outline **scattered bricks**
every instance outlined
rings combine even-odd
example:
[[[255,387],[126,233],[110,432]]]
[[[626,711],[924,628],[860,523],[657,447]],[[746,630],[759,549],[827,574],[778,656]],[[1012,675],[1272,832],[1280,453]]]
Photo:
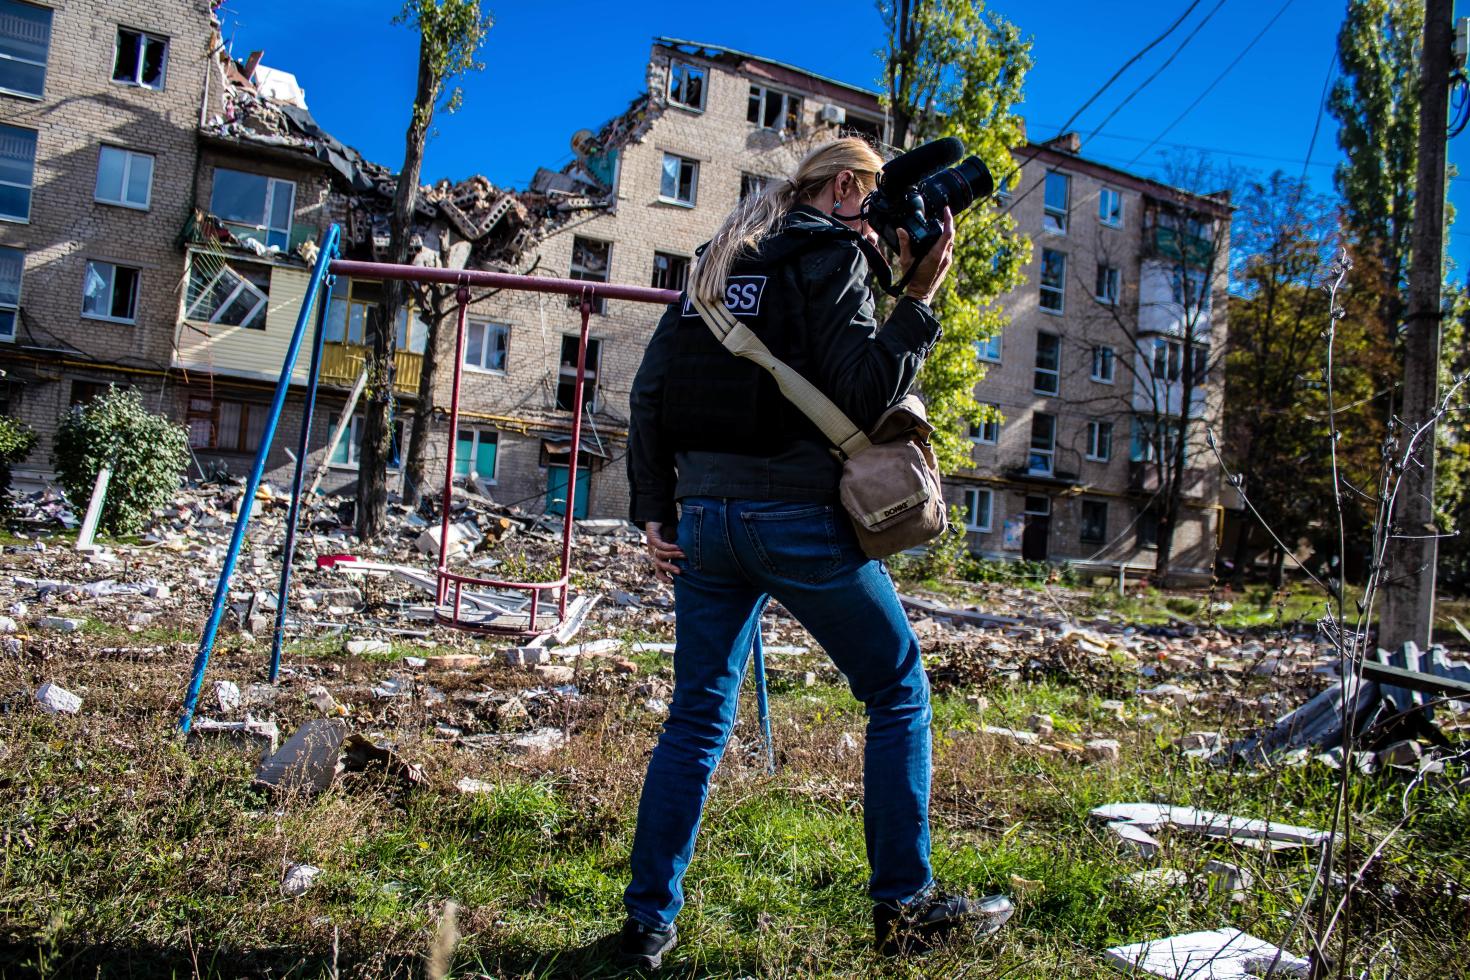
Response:
[[[1121,822],[1111,822],[1105,825],[1124,851],[1134,854],[1145,859],[1151,859],[1158,855],[1161,846],[1158,840],[1145,830],[1135,825]]]
[[[1114,764],[1120,760],[1120,744],[1118,740],[1112,739],[1096,739],[1088,741],[1085,745],[1086,758],[1091,761]]]
[[[481,659],[478,655],[468,654],[449,654],[426,657],[426,666],[431,669],[456,670],[463,670],[476,668],[480,665]]]
[[[190,728],[189,741],[193,742],[209,738],[222,738],[240,746],[257,750],[260,760],[275,753],[278,745],[279,729],[275,722],[247,717],[244,721],[228,721],[208,719],[196,719]]]
[[[1044,737],[1052,735],[1054,731],[1054,722],[1051,714],[1037,713],[1028,717],[1027,724],[1031,730]]]
[[[284,897],[291,898],[300,897],[310,888],[317,877],[322,873],[322,869],[314,866],[303,864],[296,864],[289,867],[284,874],[280,887],[281,892]]]
[[[242,701],[240,689],[234,682],[226,680],[217,680],[213,684],[215,699],[221,713],[227,715],[232,714],[240,708]]]
[[[566,735],[558,728],[541,728],[512,740],[508,747],[513,754],[525,756],[538,756],[547,754],[566,744]]]
[[[53,682],[46,682],[35,693],[36,702],[49,714],[78,714],[83,700],[78,696],[57,685]]]
[[[1040,741],[1040,736],[1033,732],[1019,731],[997,726],[985,725],[980,729],[983,733],[1025,745],[1037,745]]]
[[[388,641],[371,639],[349,639],[344,642],[343,649],[348,655],[354,656],[377,655],[391,654],[392,648]]]
[[[550,652],[544,648],[538,647],[518,647],[509,649],[504,652],[507,664],[511,666],[530,666],[550,662]]]
[[[626,675],[636,675],[639,671],[639,667],[637,663],[633,661],[625,659],[615,659],[612,661],[615,672]]]
[[[564,684],[571,683],[575,676],[575,670],[571,666],[563,665],[544,664],[535,666],[533,670],[540,679],[549,684]]]
[[[427,659],[422,657],[412,656],[404,656],[402,659],[404,666],[413,669],[422,669],[426,667],[427,663]]]
[[[80,619],[48,616],[38,620],[37,624],[39,628],[57,632],[70,633],[81,629],[86,621]]]

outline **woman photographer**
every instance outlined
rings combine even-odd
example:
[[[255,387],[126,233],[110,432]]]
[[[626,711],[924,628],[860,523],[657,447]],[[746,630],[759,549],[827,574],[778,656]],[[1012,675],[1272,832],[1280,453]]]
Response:
[[[930,702],[920,651],[885,566],[863,554],[836,492],[842,467],[820,430],[786,399],[764,369],[725,350],[687,299],[668,308],[650,341],[632,390],[628,456],[632,519],[644,528],[655,575],[674,584],[676,621],[675,681],[670,712],[649,764],[639,809],[620,950],[628,962],[653,969],[676,941],[675,920],[709,782],[734,724],[738,692],[768,598],[774,597],[806,627],[839,668],[866,709],[864,824],[877,947],[886,955],[925,948],[939,935],[963,924],[982,934],[999,928],[1012,911],[1004,896],[978,902],[936,889],[929,864]],[[781,359],[824,393],[865,432],[885,409],[906,394],[942,330],[928,306],[952,262],[953,219],[946,211],[944,236],[920,261],[902,299],[880,327],[867,280],[877,237],[858,216],[864,199],[876,183],[884,161],[864,140],[846,137],[824,144],[804,157],[794,175],[741,202],[699,254],[689,288],[710,304],[722,303]],[[912,264],[907,237],[901,232],[901,272]]]

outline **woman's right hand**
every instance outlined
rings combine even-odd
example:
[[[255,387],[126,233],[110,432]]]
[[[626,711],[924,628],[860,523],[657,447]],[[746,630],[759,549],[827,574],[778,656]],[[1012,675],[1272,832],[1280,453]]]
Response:
[[[905,295],[930,305],[953,260],[954,220],[950,209],[946,208],[944,212],[942,236],[921,259],[905,289]],[[900,263],[901,275],[906,275],[914,261],[910,249],[910,240],[906,230],[899,228],[898,233],[900,244]]]

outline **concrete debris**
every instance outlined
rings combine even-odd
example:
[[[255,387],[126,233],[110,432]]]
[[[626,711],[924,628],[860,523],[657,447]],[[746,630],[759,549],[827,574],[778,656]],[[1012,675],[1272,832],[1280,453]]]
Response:
[[[455,785],[459,793],[466,795],[475,795],[493,792],[497,788],[495,783],[467,777],[463,777]]]
[[[982,725],[980,731],[985,734],[1024,745],[1038,745],[1041,740],[1039,735],[1033,732],[1023,731],[1003,727],[988,725]]]
[[[1324,843],[1330,835],[1323,831],[1281,823],[1217,813],[1192,807],[1142,803],[1105,804],[1090,811],[1091,818],[1111,825],[1124,824],[1151,833],[1167,828],[1244,843],[1255,841],[1297,846],[1316,846]]]
[[[1106,826],[1107,831],[1113,836],[1124,850],[1144,859],[1152,859],[1158,855],[1162,845],[1144,827],[1124,822],[1110,822]]]
[[[343,651],[349,655],[354,656],[383,655],[392,654],[392,644],[388,641],[373,639],[349,639],[343,643]]]
[[[1113,739],[1093,739],[1085,743],[1085,756],[1090,761],[1108,764],[1115,764],[1120,761],[1121,753],[1120,741]]]
[[[1168,868],[1142,870],[1125,875],[1125,879],[1131,887],[1143,894],[1156,895],[1172,892],[1183,892],[1188,889],[1190,878],[1187,872],[1179,869]]]
[[[341,747],[347,735],[345,723],[339,720],[313,719],[302,725],[281,748],[257,766],[254,784],[287,794],[299,792],[309,796],[324,791],[335,781],[340,763]]]
[[[67,633],[74,632],[81,629],[86,621],[79,619],[49,616],[40,618],[37,622],[38,628],[59,632]]]
[[[380,699],[411,697],[413,693],[413,681],[397,678],[389,678],[370,688],[373,696]]]
[[[15,634],[18,630],[18,626],[14,618],[6,616],[0,616],[0,634]]]
[[[241,708],[242,700],[240,689],[234,682],[226,680],[218,680],[213,683],[215,699],[221,713],[227,715],[233,713]]]
[[[1036,713],[1028,717],[1027,724],[1032,730],[1044,738],[1054,733],[1054,720],[1050,714]]]
[[[1215,930],[1194,933],[1111,948],[1105,951],[1106,960],[1111,965],[1134,976],[1139,971],[1172,980],[1254,980],[1270,975],[1276,977],[1307,977],[1309,963],[1265,941],[1230,927]]]
[[[52,682],[47,682],[35,691],[35,700],[45,712],[52,714],[75,714],[79,712],[82,704],[82,698]]]
[[[282,878],[280,889],[283,896],[289,898],[299,897],[307,892],[322,872],[321,868],[305,864],[293,864],[287,868]]]
[[[526,756],[537,756],[544,755],[564,746],[567,740],[565,733],[559,728],[541,728],[512,740],[509,744],[510,751],[514,754]]]
[[[255,719],[248,717],[242,721],[230,721],[201,718],[196,718],[191,726],[189,736],[190,741],[218,738],[228,740],[234,744],[255,750],[261,758],[274,754],[278,748],[279,730],[275,721]]]
[[[358,773],[380,772],[397,779],[405,789],[427,785],[427,779],[420,766],[404,761],[392,748],[381,746],[360,733],[352,733],[341,743],[343,771]]]
[[[1213,859],[1207,862],[1204,870],[1212,888],[1220,893],[1229,895],[1233,901],[1244,902],[1248,892],[1254,885],[1254,875],[1247,869],[1237,864]]]

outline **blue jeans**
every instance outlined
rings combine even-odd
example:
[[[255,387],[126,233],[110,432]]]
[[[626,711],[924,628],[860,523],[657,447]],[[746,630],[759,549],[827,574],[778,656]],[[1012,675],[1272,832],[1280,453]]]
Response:
[[[650,762],[640,802],[625,903],[631,918],[656,929],[670,925],[683,904],[682,879],[691,859],[709,780],[722,754],[735,719],[739,689],[768,595],[777,599],[806,627],[835,663],[866,710],[864,825],[870,871],[869,894],[875,902],[906,904],[930,884],[928,809],[931,769],[930,700],[918,642],[907,621],[885,565],[864,556],[844,512],[832,505],[716,498],[684,499],[677,540],[686,557],[675,580],[676,642],[673,702]]]

